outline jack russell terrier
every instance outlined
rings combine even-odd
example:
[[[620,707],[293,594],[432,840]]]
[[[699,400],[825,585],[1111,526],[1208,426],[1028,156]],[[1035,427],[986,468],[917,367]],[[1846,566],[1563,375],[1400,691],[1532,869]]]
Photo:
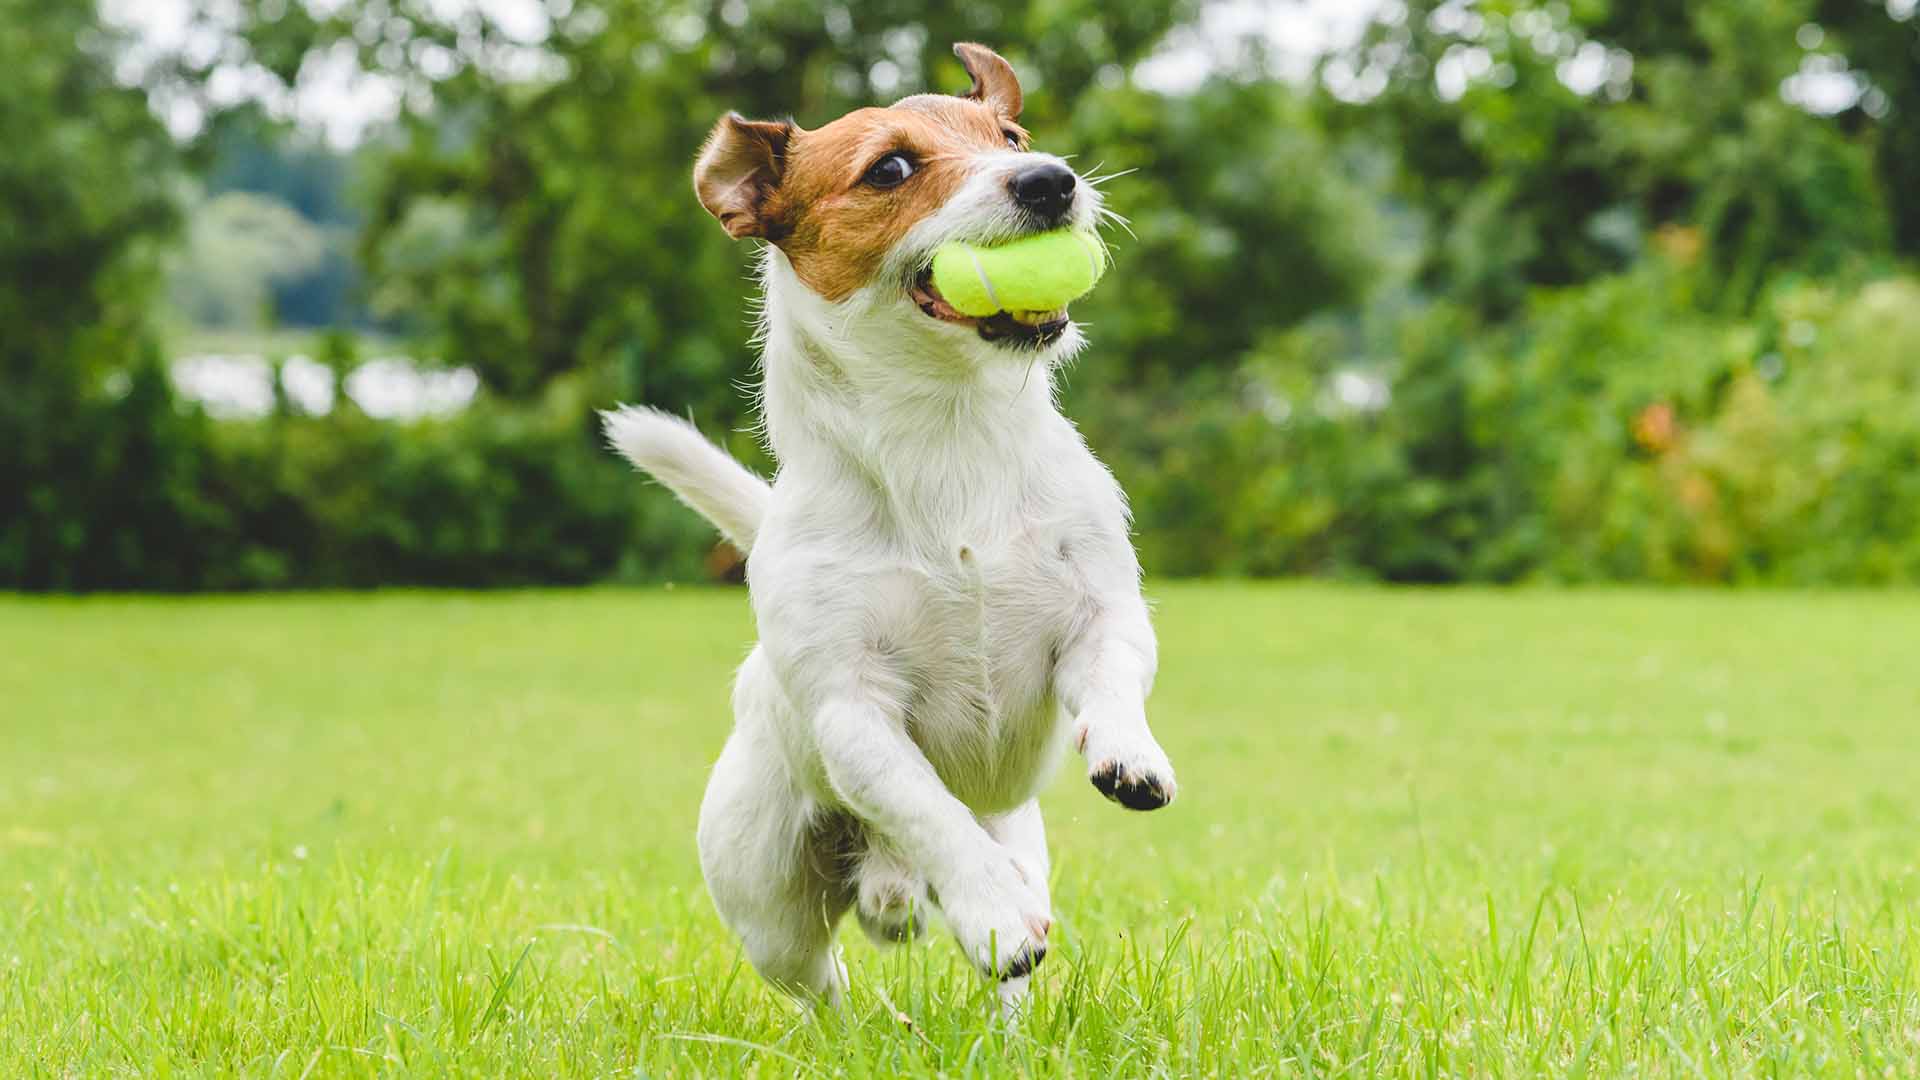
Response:
[[[635,406],[604,414],[611,446],[713,522],[748,558],[748,579],[760,640],[737,673],[734,724],[701,804],[697,841],[706,881],[719,912],[760,974],[784,990],[832,1006],[844,995],[848,976],[832,941],[848,907],[877,942],[917,936],[926,911],[938,910],[969,960],[998,987],[1005,1009],[1017,1009],[1050,935],[1049,860],[1037,796],[1069,743],[1084,755],[1093,787],[1125,808],[1150,811],[1174,800],[1175,775],[1145,718],[1157,654],[1122,490],[1055,405],[1052,375],[1085,341],[1065,310],[964,317],[941,298],[928,272],[934,249],[951,240],[988,245],[1060,227],[1092,231],[1104,213],[1098,192],[1059,157],[1033,150],[1019,125],[1023,93],[1008,62],[985,46],[954,47],[973,82],[965,95],[916,94],[885,108],[862,108],[815,130],[728,114],[711,133],[693,167],[696,196],[732,237],[762,239],[762,414],[779,473],[770,486],[674,416]]]

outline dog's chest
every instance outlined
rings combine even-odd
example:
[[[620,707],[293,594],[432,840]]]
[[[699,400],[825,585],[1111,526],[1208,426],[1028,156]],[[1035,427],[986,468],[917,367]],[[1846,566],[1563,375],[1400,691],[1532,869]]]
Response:
[[[908,722],[912,735],[954,794],[981,812],[1009,809],[1030,796],[1061,740],[1053,697],[1053,671],[1061,648],[1078,633],[1089,609],[1089,596],[1073,561],[1073,545],[1064,531],[1034,527],[997,542],[952,538],[951,557],[917,572],[900,661],[909,682]]]

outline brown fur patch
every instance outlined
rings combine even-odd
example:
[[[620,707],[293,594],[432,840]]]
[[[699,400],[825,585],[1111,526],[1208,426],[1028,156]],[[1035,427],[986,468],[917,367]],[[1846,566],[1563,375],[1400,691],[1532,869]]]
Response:
[[[957,97],[919,94],[885,108],[862,108],[813,131],[794,130],[786,148],[780,182],[760,206],[766,232],[787,255],[800,279],[823,298],[837,302],[869,282],[892,250],[912,227],[940,209],[966,180],[973,155],[1007,148],[1010,133],[1024,145],[1026,134],[989,105]],[[885,154],[904,151],[915,162],[915,174],[893,189],[878,189],[862,182],[867,170]]]

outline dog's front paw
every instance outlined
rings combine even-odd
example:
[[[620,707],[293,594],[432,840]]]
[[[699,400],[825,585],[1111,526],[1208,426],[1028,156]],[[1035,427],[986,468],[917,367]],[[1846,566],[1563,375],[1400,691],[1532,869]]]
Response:
[[[1177,794],[1177,786],[1172,766],[1166,754],[1149,735],[1133,738],[1105,736],[1098,727],[1082,723],[1078,731],[1077,742],[1087,761],[1089,781],[1106,798],[1128,809],[1143,811],[1158,809],[1171,803]]]
[[[1031,871],[1020,866],[1010,853],[995,845],[971,872],[951,875],[939,889],[935,902],[967,957],[987,978],[1005,981],[1028,975],[1045,959],[1052,920],[1043,895],[1030,880]]]

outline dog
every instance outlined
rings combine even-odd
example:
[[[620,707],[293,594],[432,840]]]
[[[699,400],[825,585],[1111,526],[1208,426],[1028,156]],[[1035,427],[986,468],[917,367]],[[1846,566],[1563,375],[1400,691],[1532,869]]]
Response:
[[[1104,213],[1099,193],[1061,158],[1030,148],[1015,71],[990,48],[962,43],[954,49],[973,82],[965,95],[913,95],[884,108],[861,108],[815,130],[728,113],[711,132],[693,168],[697,198],[734,239],[761,239],[761,410],[778,475],[770,485],[674,416],[632,405],[602,415],[611,447],[706,517],[744,554],[759,640],[736,675],[733,730],[714,768],[700,811],[697,846],[711,898],[758,973],[785,991],[830,1007],[843,999],[848,977],[833,935],[848,908],[876,942],[916,937],[934,909],[1010,1012],[1019,1009],[1052,928],[1045,832],[1036,797],[1070,744],[1084,755],[1092,785],[1122,807],[1150,811],[1174,801],[1175,772],[1148,726],[1145,706],[1158,661],[1123,492],[1055,404],[1053,374],[1085,340],[1066,310],[963,317],[941,298],[928,271],[935,248],[951,240],[987,245],[1059,227],[1093,231]]]

